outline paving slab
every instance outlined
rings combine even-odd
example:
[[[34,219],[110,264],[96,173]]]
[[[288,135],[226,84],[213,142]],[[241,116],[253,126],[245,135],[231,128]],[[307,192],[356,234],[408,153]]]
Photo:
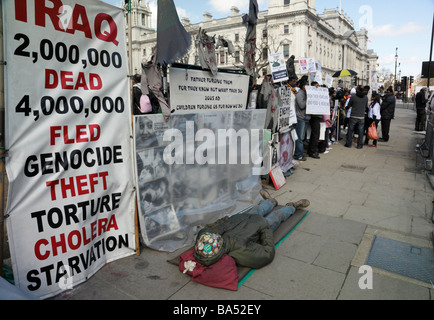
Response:
[[[276,300],[301,300],[305,299],[322,300],[332,300],[336,299],[345,279],[345,274],[304,262],[278,255],[271,265],[256,271],[253,276],[246,281],[244,285],[257,291],[265,293]]]
[[[362,238],[366,228],[366,224],[344,219],[340,219],[323,215],[311,213],[296,230],[321,236],[327,239],[333,239],[338,241],[342,241],[355,244],[359,244]]]
[[[429,288],[410,283],[407,281],[374,272],[372,274],[372,287],[367,286],[370,283],[361,278],[368,274],[362,270],[359,274],[359,268],[351,267],[338,298],[338,300],[431,300],[431,293]],[[359,282],[362,282],[362,288],[364,288],[364,283],[367,288],[363,289],[360,288]]]
[[[348,269],[353,258],[357,250],[357,246],[356,244],[340,241],[329,239],[323,246],[318,256],[314,261],[313,264],[321,267],[345,274],[347,273]]]
[[[363,206],[358,206],[354,205],[349,208],[344,217],[346,219],[357,221],[367,224],[384,228],[386,228],[401,232],[408,233],[411,231],[411,216],[393,209],[393,208],[386,209],[382,208],[375,208]]]

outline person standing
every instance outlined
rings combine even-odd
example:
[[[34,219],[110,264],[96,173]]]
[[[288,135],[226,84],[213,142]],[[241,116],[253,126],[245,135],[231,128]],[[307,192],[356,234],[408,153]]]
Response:
[[[415,131],[425,131],[426,117],[426,105],[427,101],[426,96],[426,90],[427,89],[423,88],[416,94],[416,98],[415,100],[417,117],[416,118]]]
[[[329,142],[330,136],[333,130],[334,125],[334,121],[332,117],[334,111],[334,107],[336,95],[334,88],[329,88],[329,97],[330,111],[330,115],[324,115],[322,116],[322,120],[321,122],[325,123],[326,130],[325,131],[325,136],[324,140],[320,140],[319,145],[319,153],[325,153],[329,148]]]
[[[433,89],[430,93],[430,95],[428,99],[428,110],[431,111],[434,109],[434,91]]]
[[[142,95],[141,86],[141,76],[137,74],[132,77],[134,83],[132,88],[133,92],[132,97],[133,106],[132,107],[133,111],[133,115],[137,115],[142,114],[141,110],[140,101]]]
[[[145,94],[142,92],[141,75],[137,74],[132,77],[134,84],[132,88],[133,91],[132,102],[133,115],[154,114],[158,113],[160,106],[159,102],[157,98],[152,91],[148,89],[148,94]]]
[[[351,116],[350,114],[348,133],[346,137],[346,143],[344,147],[351,148],[352,144],[353,136],[355,128],[357,127],[358,138],[357,143],[357,149],[363,149],[363,139],[365,116],[365,111],[368,106],[368,98],[365,93],[363,87],[359,85],[356,89],[356,94],[352,96],[347,107],[351,109]]]
[[[304,156],[304,142],[306,135],[307,124],[311,116],[306,115],[306,107],[307,95],[305,87],[307,82],[301,82],[299,86],[300,88],[296,95],[295,107],[296,111],[297,122],[296,127],[297,139],[295,143],[294,159],[300,161],[306,161],[306,158]]]
[[[389,87],[383,99],[381,106],[381,119],[382,137],[378,141],[384,142],[388,142],[390,137],[389,135],[390,131],[391,120],[394,119],[395,111],[396,99],[394,95],[392,87]]]
[[[309,157],[311,157],[315,159],[320,159],[318,152],[319,150],[319,145],[320,133],[321,127],[322,115],[310,115],[310,119],[309,121],[311,132],[308,149],[307,153]],[[313,82],[312,81],[311,86],[318,88],[319,86],[318,82]]]
[[[319,143],[321,126],[321,122],[324,116],[320,115],[311,115],[310,118],[309,122],[311,130],[310,141],[309,139],[308,153],[307,151],[308,156],[313,158],[316,159],[320,159],[318,152],[319,150]]]
[[[381,98],[383,98],[385,94],[384,92],[384,88],[382,85],[379,89],[378,94],[379,94]]]
[[[368,145],[369,143],[368,130],[370,126],[374,123],[378,131],[378,125],[381,119],[381,115],[380,111],[381,107],[380,102],[380,95],[376,93],[373,93],[371,99],[372,101],[368,109],[367,118],[367,120],[365,124],[365,131],[366,135],[365,140],[365,144]],[[369,146],[372,147],[377,147],[377,141],[379,140],[373,140],[373,145]]]
[[[351,108],[348,106],[352,96],[356,95],[356,88],[352,88],[348,94],[348,90],[347,93],[345,96],[345,100],[343,103],[343,107],[345,114],[344,126],[344,130],[346,129],[348,134],[349,121],[351,114]]]

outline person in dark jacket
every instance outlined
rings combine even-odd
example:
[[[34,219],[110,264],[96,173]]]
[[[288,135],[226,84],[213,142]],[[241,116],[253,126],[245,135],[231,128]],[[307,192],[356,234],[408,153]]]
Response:
[[[307,96],[305,86],[307,85],[306,81],[299,84],[300,89],[296,94],[295,107],[297,120],[296,129],[297,136],[298,138],[295,143],[294,159],[300,161],[306,161],[306,158],[304,156],[304,141],[306,137],[307,124],[308,124],[310,119],[310,115],[306,115],[306,108]]]
[[[365,111],[368,107],[369,100],[364,91],[363,87],[359,85],[356,89],[356,94],[351,97],[347,108],[351,108],[351,113],[349,121],[348,133],[347,134],[345,147],[351,148],[355,127],[357,127],[358,138],[357,145],[357,149],[362,149],[364,140],[363,139],[364,131]]]
[[[384,142],[389,142],[390,135],[389,137],[391,120],[394,119],[395,113],[396,98],[395,98],[392,87],[389,87],[386,92],[381,105],[381,119],[382,137],[378,140]]]
[[[289,203],[283,208],[273,211],[277,205],[277,201],[271,198],[269,194],[264,190],[260,190],[264,200],[259,204],[246,213],[238,214],[229,217],[225,217],[213,223],[206,226],[200,230],[197,236],[194,252],[194,257],[196,261],[205,266],[209,266],[215,263],[226,254],[232,257],[239,266],[249,267],[256,269],[264,267],[273,261],[275,254],[275,244],[273,236],[273,232],[278,228],[280,224],[294,214],[297,209],[302,208],[307,208],[311,203],[307,200],[301,200],[294,203]]]
[[[143,94],[141,88],[141,77],[138,73],[132,77],[134,83],[132,88],[133,92],[132,102],[133,115],[150,114],[154,114],[158,113],[160,107],[159,102],[157,98],[151,90],[149,90],[149,94],[146,94],[150,104],[150,110],[144,111],[141,102],[142,96]]]
[[[307,152],[308,156],[313,158],[316,159],[320,159],[320,157],[318,153],[319,151],[320,129],[321,127],[322,115],[310,115],[309,126],[310,124],[311,133]],[[318,82],[312,82],[311,85],[317,87],[318,89],[319,85]]]
[[[427,101],[426,96],[426,89],[422,88],[416,95],[415,101],[417,117],[416,118],[415,131],[425,131],[426,113],[426,105]]]
[[[133,111],[133,115],[136,115],[141,114],[140,109],[140,100],[142,95],[141,86],[140,81],[141,83],[141,76],[137,74],[132,77],[133,81],[133,86],[132,90],[133,92],[132,96],[133,100],[133,107],[132,105]]]

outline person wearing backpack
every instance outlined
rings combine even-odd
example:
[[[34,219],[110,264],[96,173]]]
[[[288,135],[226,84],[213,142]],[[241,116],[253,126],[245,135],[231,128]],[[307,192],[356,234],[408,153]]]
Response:
[[[355,129],[357,128],[358,139],[357,142],[357,149],[362,149],[363,147],[364,124],[365,120],[365,111],[368,106],[369,101],[362,86],[360,85],[356,87],[356,94],[351,96],[348,104],[348,108],[351,108],[351,113],[350,117],[348,130],[345,147],[350,148],[352,147],[353,134],[355,133]]]
[[[376,93],[373,93],[371,98],[372,102],[369,106],[367,116],[367,120],[365,124],[365,145],[369,145],[369,138],[368,131],[370,126],[374,123],[377,130],[378,130],[378,125],[381,119],[381,112],[380,95]],[[369,147],[377,147],[377,143],[378,139],[373,139],[373,144]]]

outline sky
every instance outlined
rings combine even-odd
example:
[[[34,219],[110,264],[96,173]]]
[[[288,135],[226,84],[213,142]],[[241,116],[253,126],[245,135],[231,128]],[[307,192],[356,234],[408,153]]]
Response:
[[[341,7],[354,22],[356,31],[363,27],[368,30],[369,42],[368,49],[373,49],[379,57],[379,70],[395,73],[395,62],[396,48],[398,48],[398,61],[401,65],[397,69],[397,74],[401,69],[401,76],[418,76],[421,72],[423,61],[429,61],[433,23],[434,0],[364,0],[360,1],[350,0],[316,0],[316,10],[319,15],[326,9]],[[241,13],[248,13],[249,0],[174,0],[180,18],[185,17],[189,18],[192,24],[203,21],[203,12],[210,12],[215,19],[230,16],[230,8],[234,6],[238,7]],[[153,15],[153,27],[156,27],[157,0],[143,0],[149,2]],[[268,0],[257,0],[260,12],[268,9]],[[118,0],[102,0],[108,3],[118,6],[124,1]]]

